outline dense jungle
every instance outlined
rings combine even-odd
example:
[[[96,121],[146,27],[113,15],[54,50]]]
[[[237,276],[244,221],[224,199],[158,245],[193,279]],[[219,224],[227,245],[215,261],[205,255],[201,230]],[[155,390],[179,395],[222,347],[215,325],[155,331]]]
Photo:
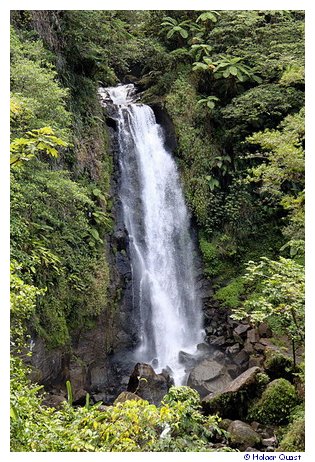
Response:
[[[11,131],[10,158],[11,186],[11,452],[167,452],[304,451],[304,11],[290,10],[203,11],[23,10],[11,12],[11,89],[10,112]],[[160,360],[167,345],[175,357],[175,365]],[[190,336],[196,348],[190,351],[182,342]],[[170,283],[170,303],[164,302],[164,288]],[[176,367],[185,374],[176,380]],[[153,353],[141,356],[139,350]]]

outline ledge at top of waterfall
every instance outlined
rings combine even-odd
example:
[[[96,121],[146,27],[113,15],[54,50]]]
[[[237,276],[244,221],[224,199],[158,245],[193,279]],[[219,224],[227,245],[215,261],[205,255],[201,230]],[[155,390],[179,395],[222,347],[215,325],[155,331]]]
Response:
[[[156,122],[152,109],[148,105],[134,103],[137,99],[134,86],[130,84],[99,90],[104,106],[110,102],[114,108],[118,127],[119,159],[121,179],[120,198],[123,204],[124,222],[129,235],[132,272],[133,296],[133,313],[138,329],[138,346],[134,353],[135,361],[150,363],[158,370],[170,369],[176,385],[185,383],[187,371],[179,359],[183,357],[180,352],[195,353],[197,344],[203,341],[201,301],[195,283],[194,248],[190,233],[190,221],[183,195],[178,171],[171,154],[165,149],[162,129]]]

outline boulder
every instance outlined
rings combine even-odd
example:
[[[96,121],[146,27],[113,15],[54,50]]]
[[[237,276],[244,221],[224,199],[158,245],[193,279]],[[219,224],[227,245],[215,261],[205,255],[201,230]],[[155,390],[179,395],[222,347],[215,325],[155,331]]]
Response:
[[[232,356],[236,354],[240,351],[240,344],[238,343],[234,343],[234,344],[226,348],[225,352],[227,353],[225,354]]]
[[[212,359],[220,363],[224,361],[225,357],[224,353],[222,351],[218,350],[214,352],[212,356]]]
[[[261,370],[259,367],[252,367],[244,372],[236,378],[227,386],[222,390],[218,392],[210,394],[202,399],[202,406],[206,414],[211,414],[218,413],[221,417],[234,419],[243,418],[246,416],[248,408],[249,400],[256,395],[259,384],[257,384],[256,377]]]
[[[262,370],[258,367],[252,367],[244,372],[231,382],[229,386],[226,389],[226,391],[234,392],[238,392],[244,390],[248,390],[248,388],[254,384],[255,384],[257,374]]]
[[[231,382],[231,378],[227,371],[226,367],[211,359],[208,358],[203,360],[193,368],[189,375],[187,385],[196,390],[197,390],[202,398],[206,396],[210,393],[214,393],[219,391],[223,389]]]
[[[228,429],[228,428],[233,421],[230,419],[223,419],[219,422],[218,426],[223,429],[227,431]]]
[[[250,329],[250,325],[246,324],[240,324],[234,329],[234,333],[237,335],[241,336],[245,334]]]
[[[155,405],[159,405],[170,387],[172,383],[172,381],[166,369],[162,374],[156,374],[154,370],[150,365],[143,363],[137,363],[130,377],[127,389],[128,392],[136,393],[139,397],[146,400]]]
[[[258,327],[258,332],[260,337],[267,338],[273,337],[272,336],[272,332],[269,326],[264,322],[262,322]]]
[[[116,399],[115,398],[114,405],[115,405],[119,403],[123,403],[129,400],[141,401],[143,399],[134,393],[126,391],[125,391],[121,393],[120,393]]]
[[[209,344],[205,343],[201,343],[197,345],[197,351],[202,354],[209,354],[212,350],[211,346]]]
[[[229,364],[225,367],[227,367],[227,370],[232,379],[234,379],[238,377],[242,371],[240,369],[237,365],[233,364]]]
[[[268,447],[272,446],[276,446],[277,444],[277,440],[275,436],[272,436],[274,437],[262,439],[262,445]]]
[[[196,364],[197,360],[196,356],[193,355],[184,351],[180,351],[178,355],[178,359],[180,363],[190,368],[191,368]]]
[[[222,335],[220,336],[212,336],[209,340],[209,344],[215,346],[220,346],[224,345],[226,340],[224,336]]]
[[[234,357],[233,355],[233,360],[235,364],[242,367],[246,367],[248,364],[249,356],[248,352],[244,349],[241,349]]]
[[[230,424],[228,428],[229,436],[229,441],[232,447],[236,447],[242,451],[249,447],[254,447],[260,444],[261,440],[260,435],[251,428],[251,426],[239,420],[235,420]]]
[[[247,331],[247,338],[251,343],[255,343],[259,341],[259,337],[258,330],[255,328],[254,328]]]
[[[259,342],[257,343],[255,343],[254,346],[254,350],[260,353],[263,353],[265,349],[265,346]]]
[[[249,358],[249,362],[248,365],[250,368],[253,367],[261,367],[263,366],[264,358],[261,356],[252,356]]]

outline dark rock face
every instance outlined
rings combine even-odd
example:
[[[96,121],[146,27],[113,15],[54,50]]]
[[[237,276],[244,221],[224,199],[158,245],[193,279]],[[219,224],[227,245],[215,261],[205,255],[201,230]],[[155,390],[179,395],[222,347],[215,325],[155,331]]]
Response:
[[[187,384],[191,387],[198,391],[201,397],[205,397],[210,393],[214,393],[219,391],[225,388],[231,382],[231,378],[227,371],[226,367],[210,358],[205,359],[193,368],[189,375]]]
[[[137,394],[141,398],[146,400],[155,405],[159,405],[170,387],[173,383],[166,370],[160,374],[156,374],[152,367],[150,365],[143,363],[137,363],[130,377],[127,389],[127,391]]]
[[[169,116],[165,109],[164,110],[160,104],[156,104],[151,106],[154,112],[156,119],[157,123],[161,125],[163,129],[165,141],[165,146],[167,150],[171,151],[175,151],[177,147],[177,142],[176,138],[175,131],[172,121]]]
[[[32,350],[31,363],[33,368],[32,379],[37,382],[46,386],[53,386],[57,384],[65,382],[67,380],[69,371],[68,367],[69,363],[69,355],[64,348],[60,348],[51,350],[48,350],[43,339],[35,337],[34,346]]]

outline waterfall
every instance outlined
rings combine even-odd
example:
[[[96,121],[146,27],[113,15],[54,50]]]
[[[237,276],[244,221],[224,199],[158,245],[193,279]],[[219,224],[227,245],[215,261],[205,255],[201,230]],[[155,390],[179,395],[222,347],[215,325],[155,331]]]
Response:
[[[193,242],[190,235],[190,223],[189,216],[185,203],[176,164],[165,147],[162,127],[157,124],[152,109],[146,105],[137,103],[133,84],[119,86],[100,90],[103,101],[111,101],[115,108],[115,116],[118,128],[119,158],[121,177],[120,198],[122,202],[125,225],[129,235],[133,284],[134,312],[139,320],[139,345],[134,354],[136,361],[149,363],[158,371],[165,369],[170,370],[176,384],[185,384],[185,368],[179,359],[179,351],[195,354],[197,344],[203,340],[201,303],[195,285]]]

